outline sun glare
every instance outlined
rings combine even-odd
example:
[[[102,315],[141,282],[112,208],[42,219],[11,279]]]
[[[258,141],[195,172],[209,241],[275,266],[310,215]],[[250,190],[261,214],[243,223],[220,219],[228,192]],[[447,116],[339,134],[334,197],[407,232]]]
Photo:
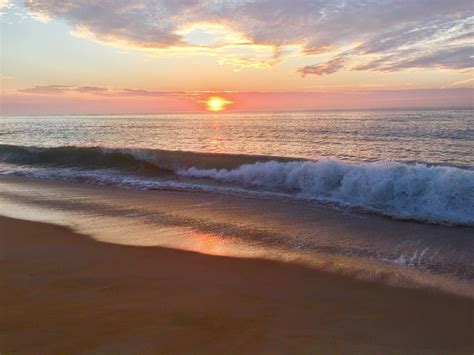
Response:
[[[224,110],[226,106],[232,103],[233,102],[220,97],[214,96],[213,97],[209,97],[205,102],[206,105],[208,110],[211,111],[216,112]]]

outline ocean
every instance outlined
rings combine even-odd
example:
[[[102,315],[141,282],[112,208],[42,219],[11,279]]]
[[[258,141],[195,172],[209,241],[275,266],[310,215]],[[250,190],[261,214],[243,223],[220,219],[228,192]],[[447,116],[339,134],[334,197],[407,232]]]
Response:
[[[361,208],[399,218],[446,224],[474,224],[474,122],[472,109],[451,109],[447,110],[411,110],[256,113],[224,114],[178,114],[7,117],[0,119],[0,173],[77,181],[141,189],[158,189],[163,188],[213,190],[251,194],[284,195]]]
[[[267,222],[258,221],[248,230],[244,222],[227,216],[217,223],[209,209],[206,221],[178,219],[167,224],[235,238],[241,243],[256,245],[264,249],[267,244],[288,250],[307,251],[368,260],[425,271],[471,282],[474,278],[474,117],[472,109],[417,109],[413,110],[383,110],[189,114],[7,116],[0,118],[0,175],[8,178],[23,177],[46,181],[62,181],[95,186],[99,189],[116,188],[141,192],[141,196],[158,191],[188,192],[219,197],[234,207],[229,209],[250,220],[262,215],[274,221],[270,229]],[[79,208],[65,202],[63,196],[53,203],[53,189],[48,198],[43,196],[40,200],[56,210]],[[127,209],[125,213],[156,222],[157,211],[148,205],[139,212]],[[342,230],[320,234],[322,214],[332,223],[331,228],[346,228],[341,239]],[[13,193],[11,184],[2,190],[4,207]],[[92,204],[94,199],[91,195],[81,200]],[[278,219],[287,221],[276,228]],[[134,205],[141,204],[133,194]],[[392,230],[383,234],[385,227]],[[198,209],[205,210],[202,203]]]

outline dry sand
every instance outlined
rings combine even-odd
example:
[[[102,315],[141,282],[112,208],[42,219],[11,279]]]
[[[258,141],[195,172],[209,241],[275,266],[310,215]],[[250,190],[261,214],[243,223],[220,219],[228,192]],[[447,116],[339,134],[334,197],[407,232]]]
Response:
[[[0,352],[41,353],[111,352],[214,353],[462,353],[471,354],[474,350],[474,300],[425,290],[405,289],[355,280],[296,265],[264,260],[230,258],[162,248],[115,245],[98,242],[87,236],[77,234],[65,227],[0,217]]]

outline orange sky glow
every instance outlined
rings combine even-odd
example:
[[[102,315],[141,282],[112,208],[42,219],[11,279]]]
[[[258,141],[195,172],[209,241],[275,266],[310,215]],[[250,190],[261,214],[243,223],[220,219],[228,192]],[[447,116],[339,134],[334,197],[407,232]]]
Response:
[[[472,59],[471,2],[462,0],[439,2],[427,7],[412,1],[359,2],[355,0],[310,2],[226,1],[211,3],[202,0],[169,2],[157,0],[126,4],[122,2],[103,3],[80,0],[59,5],[53,0],[2,0],[0,7],[2,25],[1,112],[5,114],[124,112],[227,112],[255,110],[291,110],[443,106],[472,106],[474,96],[474,83]]]

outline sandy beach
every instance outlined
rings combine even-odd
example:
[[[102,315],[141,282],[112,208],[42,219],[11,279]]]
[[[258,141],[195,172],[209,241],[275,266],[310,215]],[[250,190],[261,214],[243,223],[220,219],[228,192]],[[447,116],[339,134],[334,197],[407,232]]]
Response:
[[[65,227],[1,217],[0,221],[1,261],[0,271],[2,290],[0,296],[2,313],[0,351],[4,353],[141,352],[186,353],[289,353],[376,353],[399,352],[422,353],[471,353],[474,346],[474,300],[422,290],[404,289],[350,279],[295,265],[265,260],[214,256],[157,247],[124,246],[98,242],[85,235],[80,235]]]
[[[474,355],[474,170],[473,1],[330,0],[306,1],[223,0],[219,1],[181,0],[111,1],[0,0],[1,42],[0,95],[0,355],[21,354],[459,354]]]

